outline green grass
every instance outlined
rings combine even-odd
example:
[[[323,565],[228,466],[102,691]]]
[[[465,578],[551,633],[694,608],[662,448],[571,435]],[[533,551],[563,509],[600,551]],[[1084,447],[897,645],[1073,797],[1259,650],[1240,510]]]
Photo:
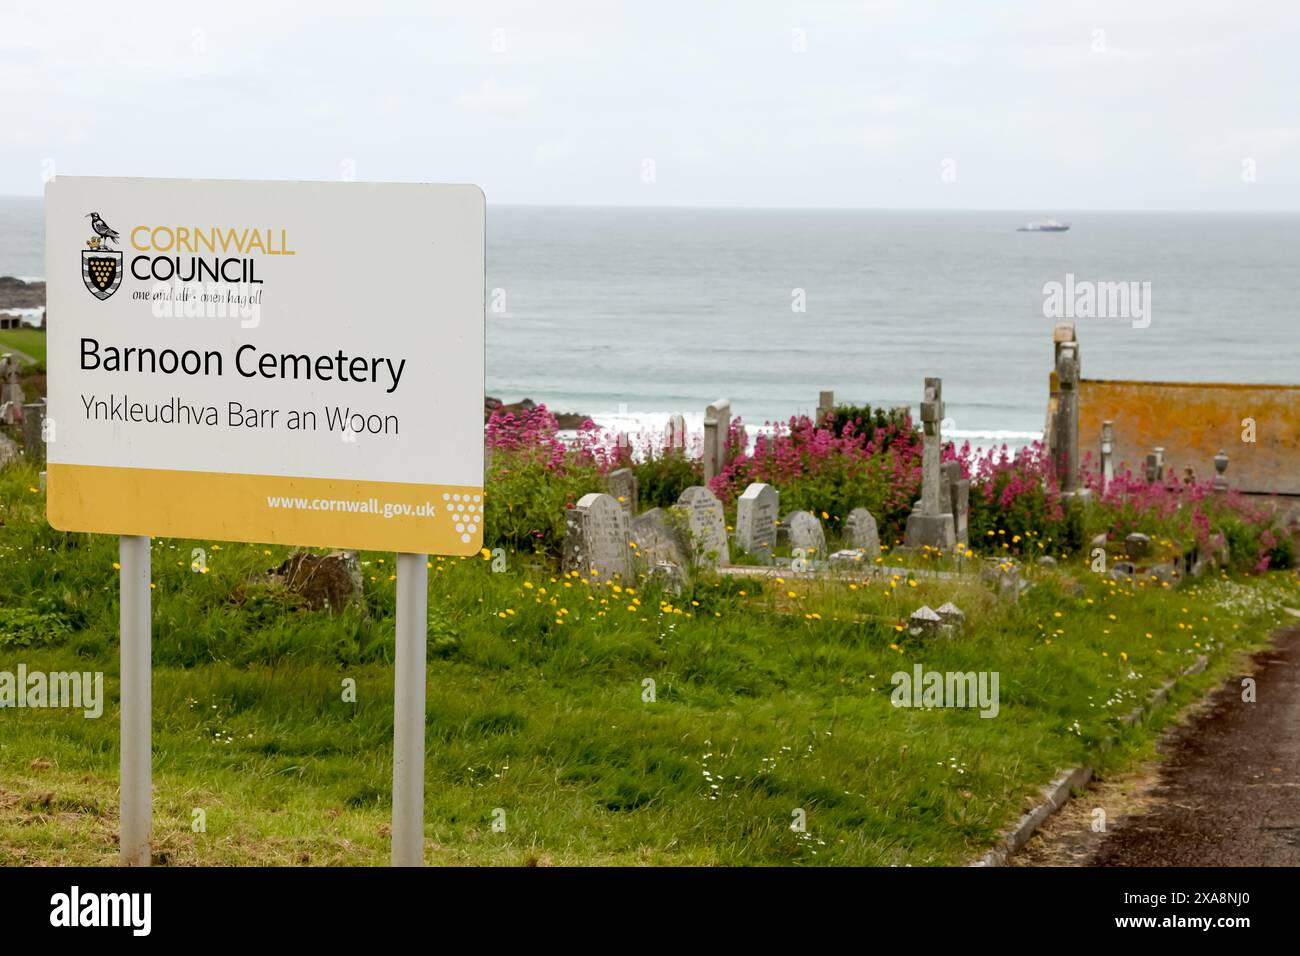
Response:
[[[960,864],[990,847],[1058,769],[1086,762],[1113,770],[1150,754],[1154,734],[1173,711],[1231,673],[1300,599],[1294,574],[1205,579],[1180,590],[1116,584],[1077,567],[1035,571],[1037,585],[1016,605],[1001,603],[978,582],[726,578],[701,580],[682,598],[564,577],[539,560],[511,554],[504,574],[478,559],[432,561],[427,709],[426,860],[453,864]],[[158,540],[153,544],[155,851],[172,864],[385,864],[390,808],[394,580],[393,556],[363,553],[367,609],[337,616],[300,610],[290,596],[247,579],[284,559],[285,549]],[[34,472],[16,467],[0,474],[0,670],[103,670],[107,703],[101,720],[62,710],[0,710],[0,863],[107,864],[115,861],[117,754],[117,587],[115,538],[59,533],[46,526]],[[916,662],[928,670],[1000,672],[1000,714],[983,720],[975,710],[894,708],[890,676]],[[961,639],[920,641],[895,629],[917,605],[952,600],[966,612],[970,625]],[[1203,653],[1211,660],[1206,673],[1188,679],[1152,725],[1120,730],[1117,720]],[[193,547],[206,548],[208,574],[189,569]],[[806,833],[789,829],[796,809],[806,812]],[[356,680],[357,703],[342,700],[346,678]],[[195,808],[206,813],[206,833],[190,828]],[[505,832],[491,828],[497,809],[504,810]],[[647,679],[655,683],[655,702],[642,700]],[[1100,743],[1114,734],[1120,743],[1102,754]]]
[[[16,349],[35,359],[38,364],[42,365],[46,364],[46,333],[35,329],[25,329],[9,330],[0,331],[0,352]]]

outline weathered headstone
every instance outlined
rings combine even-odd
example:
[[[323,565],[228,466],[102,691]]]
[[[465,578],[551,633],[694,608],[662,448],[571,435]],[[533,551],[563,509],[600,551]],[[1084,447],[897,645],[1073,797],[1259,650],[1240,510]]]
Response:
[[[1104,493],[1114,478],[1114,456],[1115,438],[1113,421],[1107,420],[1103,422],[1101,440],[1101,457],[1100,461],[1101,473],[1101,491]]]
[[[614,497],[601,493],[590,493],[582,497],[566,517],[563,563],[565,571],[576,570],[585,578],[596,577],[609,580],[617,576],[627,578],[631,576],[631,568],[627,513]]]
[[[1148,556],[1151,552],[1152,541],[1148,535],[1138,532],[1132,532],[1125,538],[1125,548],[1127,556],[1132,559],[1138,559]]]
[[[5,434],[0,434],[0,470],[2,470],[10,465],[19,461],[21,456],[17,444],[10,439]]]
[[[729,402],[725,399],[720,399],[706,407],[704,423],[703,465],[704,482],[707,484],[724,470],[727,464],[727,445],[729,436],[731,415]]]
[[[678,498],[677,506],[685,512],[692,543],[695,561],[699,564],[714,567],[729,564],[726,528],[722,504],[710,490],[703,486],[693,486],[685,489]]]
[[[751,483],[738,499],[735,538],[738,548],[745,553],[759,556],[765,559],[770,557],[776,542],[779,510],[779,493],[773,486],[763,483]]]
[[[785,516],[778,528],[778,540],[788,544],[791,551],[802,550],[806,558],[825,558],[827,554],[825,535],[820,520],[809,511],[794,511]]]
[[[607,485],[610,495],[621,503],[630,517],[635,516],[638,510],[638,483],[633,469],[625,467],[613,470],[607,475]]]
[[[944,413],[941,379],[929,377],[925,378],[925,396],[920,408],[923,428],[922,495],[908,519],[905,536],[905,545],[912,550],[927,546],[945,551],[954,550],[956,542],[955,521],[950,509],[950,503],[942,503],[940,496],[940,481],[941,424]]]
[[[634,554],[639,566],[648,569],[663,563],[684,567],[688,564],[688,544],[683,528],[679,527],[678,520],[662,508],[656,507],[632,519],[630,526],[630,533]]]
[[[657,583],[665,590],[675,595],[679,595],[686,589],[686,576],[682,566],[669,562],[657,562],[648,568],[647,581],[651,583]]]
[[[859,507],[851,510],[844,526],[844,542],[849,548],[863,550],[867,561],[874,562],[880,553],[879,535],[876,520],[866,508]]]
[[[17,425],[21,421],[22,407],[25,401],[24,391],[18,381],[19,363],[7,352],[0,360],[0,399],[0,423],[8,425]]]
[[[43,462],[46,456],[44,427],[46,419],[46,404],[43,400],[22,406],[23,433],[26,457],[31,461]]]
[[[970,481],[963,477],[960,463],[954,460],[942,463],[941,471],[940,505],[949,509],[954,519],[954,531],[957,544],[968,545],[968,541]]]
[[[277,567],[267,572],[268,579],[285,587],[299,596],[309,609],[318,610],[328,608],[335,613],[341,612],[347,605],[365,605],[362,575],[357,553],[353,551],[335,551],[323,555],[305,551],[296,551]]]

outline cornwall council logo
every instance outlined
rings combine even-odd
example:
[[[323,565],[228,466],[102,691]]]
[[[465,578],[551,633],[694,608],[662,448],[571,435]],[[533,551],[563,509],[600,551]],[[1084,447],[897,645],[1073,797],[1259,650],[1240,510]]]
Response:
[[[81,251],[82,274],[83,282],[92,295],[101,300],[109,298],[121,285],[123,255],[121,251],[111,249],[108,244],[112,241],[119,241],[119,236],[95,211],[86,215],[91,219],[91,226],[95,235],[86,241],[87,249]]]

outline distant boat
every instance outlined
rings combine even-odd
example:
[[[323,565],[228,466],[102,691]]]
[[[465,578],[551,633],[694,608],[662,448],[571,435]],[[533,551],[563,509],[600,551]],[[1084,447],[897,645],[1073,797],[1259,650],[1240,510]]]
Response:
[[[1049,218],[1044,220],[1032,221],[1024,226],[1019,227],[1017,231],[1030,232],[1064,232],[1069,230],[1070,226]]]

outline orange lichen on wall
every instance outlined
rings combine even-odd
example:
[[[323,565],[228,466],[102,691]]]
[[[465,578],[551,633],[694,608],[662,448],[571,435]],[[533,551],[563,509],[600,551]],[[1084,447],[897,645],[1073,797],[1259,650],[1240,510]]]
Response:
[[[1102,422],[1114,421],[1116,445],[1114,459],[1117,472],[1126,468],[1141,475],[1147,453],[1158,446],[1164,449],[1165,474],[1182,478],[1188,466],[1200,481],[1214,476],[1214,457],[1220,449],[1229,457],[1228,480],[1230,487],[1246,492],[1300,494],[1300,386],[1145,382],[1082,379],[1079,386],[1079,439],[1081,456],[1091,452],[1090,468],[1097,470]]]

